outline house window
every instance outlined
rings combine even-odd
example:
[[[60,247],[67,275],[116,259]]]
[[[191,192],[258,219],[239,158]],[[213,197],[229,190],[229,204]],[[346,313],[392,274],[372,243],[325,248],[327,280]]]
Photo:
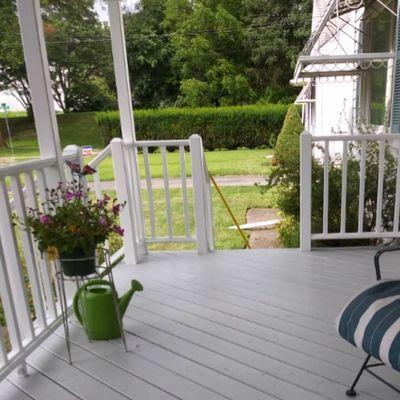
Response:
[[[390,61],[389,64],[378,68],[372,66],[365,71],[361,84],[362,85],[361,92],[362,117],[370,123],[374,125],[381,126],[385,125],[390,104],[392,75]],[[363,27],[364,32],[364,48],[363,52],[369,53],[392,52],[394,48],[394,37],[396,24],[395,17],[383,7],[377,7],[377,3],[373,2],[374,7],[366,8]]]

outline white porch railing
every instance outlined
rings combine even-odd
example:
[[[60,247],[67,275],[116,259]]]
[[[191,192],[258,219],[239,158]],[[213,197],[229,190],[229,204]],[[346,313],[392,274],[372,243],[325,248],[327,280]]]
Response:
[[[301,199],[300,226],[301,249],[306,251],[310,250],[312,240],[325,240],[391,238],[400,237],[399,224],[400,198],[400,163],[399,134],[313,136],[307,132],[303,132],[301,136],[301,174],[300,185]],[[312,191],[321,189],[313,179],[312,165],[313,161],[323,169],[322,188],[323,203],[322,208],[322,225],[317,233],[312,231]],[[339,193],[335,193],[340,200],[340,226],[337,231],[333,231],[329,224],[331,210],[329,208],[331,187],[330,189],[331,169],[340,165],[341,175],[340,188]],[[350,160],[353,160],[352,169],[357,164],[357,227],[351,231],[348,230],[348,221],[349,184],[348,177]],[[364,223],[367,213],[374,216],[374,227],[368,230]],[[369,176],[366,171],[373,161],[376,166],[376,177]],[[385,176],[389,162],[394,164],[390,178]],[[367,205],[366,190],[370,190],[376,186],[376,193],[369,193],[369,202]],[[371,152],[371,146],[375,146],[375,150]],[[382,223],[385,216],[385,224]]]
[[[13,221],[13,214],[21,221],[25,219],[28,208],[43,207],[42,203],[46,201],[48,194],[45,188],[52,187],[61,179],[58,173],[58,165],[55,158],[50,158],[25,162],[0,168],[0,298],[4,313],[5,325],[0,324],[0,380],[18,366],[21,374],[25,373],[24,361],[29,354],[58,327],[61,322],[60,310],[58,304],[57,286],[54,282],[54,276],[50,263],[39,252],[30,234]],[[82,157],[79,149],[74,146],[66,149],[64,159],[80,162]]]

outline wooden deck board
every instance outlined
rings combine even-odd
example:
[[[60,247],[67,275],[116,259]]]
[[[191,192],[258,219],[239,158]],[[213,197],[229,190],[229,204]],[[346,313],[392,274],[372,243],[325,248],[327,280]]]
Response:
[[[153,253],[146,262],[136,266],[121,264],[115,271],[116,282],[121,293],[129,287],[130,280],[134,278],[142,282],[146,290],[134,296],[124,320],[129,351],[125,352],[120,340],[96,342],[89,342],[77,322],[71,321],[73,365],[67,364],[63,332],[61,328],[28,358],[28,364],[33,370],[31,377],[23,378],[12,375],[0,385],[0,400],[48,399],[48,393],[58,400],[85,399],[134,399],[141,400],[200,399],[299,400],[346,399],[344,392],[362,362],[363,354],[338,338],[334,326],[334,319],[347,300],[364,287],[375,282],[371,250],[350,249],[322,250],[307,253],[286,249],[273,250],[225,251],[199,256],[191,252]],[[394,400],[399,396],[369,376],[361,378],[359,400]],[[400,276],[395,255],[387,255],[384,261],[384,277]],[[398,373],[384,366],[381,372],[394,383],[400,382]]]

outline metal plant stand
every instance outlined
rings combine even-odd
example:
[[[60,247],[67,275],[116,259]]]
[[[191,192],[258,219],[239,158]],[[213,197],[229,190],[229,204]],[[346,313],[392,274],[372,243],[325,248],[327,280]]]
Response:
[[[55,263],[56,272],[55,273],[59,297],[59,302],[61,309],[62,319],[65,335],[65,340],[69,363],[72,364],[70,337],[69,323],[68,319],[70,312],[68,305],[65,284],[67,282],[71,282],[75,284],[77,291],[86,283],[94,279],[107,279],[111,284],[111,290],[117,318],[125,351],[128,352],[127,344],[120,310],[118,302],[118,296],[115,288],[112,265],[111,263],[109,249],[101,248],[97,251],[103,255],[104,261],[102,266],[96,266],[96,271],[92,274],[83,276],[75,276],[71,277],[67,276],[62,272],[60,260],[56,260]],[[74,259],[73,261],[79,262],[82,261],[93,260],[93,257],[86,258]],[[85,307],[81,307],[84,314],[86,312]],[[87,291],[83,290],[85,296]]]

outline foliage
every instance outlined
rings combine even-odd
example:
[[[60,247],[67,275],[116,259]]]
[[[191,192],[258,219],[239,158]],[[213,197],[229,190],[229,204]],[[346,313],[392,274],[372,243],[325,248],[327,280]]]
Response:
[[[194,108],[151,110],[137,110],[135,115],[137,138],[141,140],[187,139],[194,132],[202,136],[204,145],[207,150],[213,150],[222,148],[229,149],[235,149],[241,147],[254,148],[268,145],[273,146],[287,109],[284,105],[257,105],[252,106],[207,108]],[[114,137],[120,136],[120,122],[117,112],[103,112],[97,114],[96,120],[100,128],[106,145]]]
[[[249,73],[256,88],[262,91],[274,84],[286,88],[292,76],[296,60],[310,34],[312,8],[313,0],[294,0],[290,1],[272,0],[268,1],[260,0],[242,0],[242,6],[245,11],[244,20],[248,27],[246,33],[250,55],[251,64]]]
[[[250,0],[138,0],[135,10],[124,14],[125,33],[133,102],[136,108],[220,106],[275,102],[290,103],[299,90],[288,85],[292,76],[295,59],[309,35],[311,16],[311,0],[296,0],[291,2]],[[116,108],[115,89],[108,27],[99,20],[93,8],[94,0],[42,0],[41,4],[54,98],[59,107],[64,111],[103,110]],[[14,0],[4,0],[0,6],[0,31],[2,35],[0,46],[0,90],[10,90],[32,115],[32,109]]]
[[[288,85],[293,72],[294,60],[309,36],[312,0],[300,0],[285,3],[277,0],[266,3],[261,0],[195,0],[140,0],[134,12],[125,16],[127,46],[135,105],[142,107],[163,107],[174,104],[181,107],[217,106],[251,104],[260,99],[264,102],[291,102],[298,91]]]
[[[300,135],[302,128],[299,114],[294,107],[289,109],[282,130],[279,135],[275,149],[275,157],[276,167],[269,179],[269,185],[278,185],[276,200],[276,206],[283,212],[284,222],[280,228],[281,237],[285,245],[297,247],[299,238],[300,202]],[[369,232],[376,229],[377,214],[376,216],[378,185],[379,161],[380,148],[378,142],[369,142],[366,148],[366,167],[365,180],[369,184],[365,186],[364,201],[363,230]],[[346,232],[356,232],[358,228],[358,218],[361,148],[360,142],[352,142],[348,147],[346,214]],[[334,156],[329,154],[329,185],[328,224],[329,232],[339,232],[341,222],[342,156]],[[322,231],[323,203],[324,169],[322,161],[326,150],[320,145],[315,145],[312,163],[312,232],[318,233]],[[384,183],[382,219],[382,229],[393,230],[393,218],[395,197],[397,162],[391,151],[390,146],[384,145],[385,155]],[[334,241],[335,245],[346,245],[345,241]]]
[[[21,41],[18,34],[19,30],[18,22],[16,14],[16,3],[11,0],[0,1],[0,30],[1,34],[0,47],[0,92],[9,91],[16,97],[27,111],[29,115],[32,115],[32,108],[31,99],[28,82],[26,77],[26,73]]]
[[[113,232],[123,236],[123,229],[116,223],[123,205],[118,203],[116,199],[111,200],[109,196],[105,193],[102,200],[93,200],[83,186],[82,177],[96,171],[86,165],[82,170],[78,164],[68,163],[75,177],[71,183],[59,183],[56,189],[47,190],[50,199],[43,203],[41,208],[35,209],[28,209],[28,214],[25,221],[19,221],[33,236],[37,242],[39,250],[44,253],[55,247],[60,255],[68,255],[80,249],[86,256],[90,256],[93,249],[99,244],[104,243]]]
[[[113,108],[117,105],[110,88],[113,84],[112,71],[111,52],[108,42],[108,30],[98,19],[93,7],[94,0],[47,0],[42,2],[42,12],[54,99],[59,107],[65,112],[70,111],[99,110]],[[31,101],[25,67],[14,1],[10,0],[4,0],[0,7],[0,30],[2,34],[2,39],[0,43],[0,90],[10,90],[20,101],[30,114],[32,110]]]
[[[132,94],[135,106],[142,108],[148,108],[170,106],[175,102],[179,88],[179,82],[176,77],[171,64],[172,54],[173,53],[167,37],[168,32],[163,23],[164,17],[164,0],[141,0],[138,4],[135,12],[124,15],[124,20],[128,62],[131,80]]]

